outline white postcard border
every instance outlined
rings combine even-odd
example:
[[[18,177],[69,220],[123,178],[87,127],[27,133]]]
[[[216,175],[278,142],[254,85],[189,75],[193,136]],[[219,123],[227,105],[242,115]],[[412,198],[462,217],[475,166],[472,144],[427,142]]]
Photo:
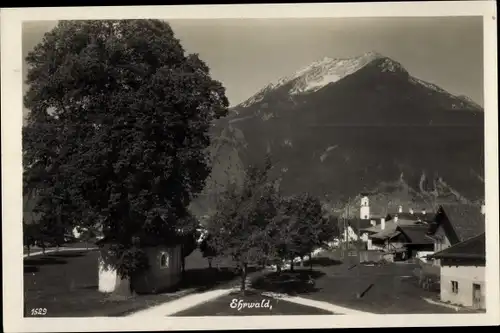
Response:
[[[89,7],[2,9],[0,18],[1,23],[2,127],[2,207],[4,328],[6,332],[56,332],[97,331],[235,329],[385,327],[422,326],[477,326],[499,324],[500,306],[498,204],[498,128],[496,22],[496,5],[494,1],[441,1],[437,2],[326,4],[308,4],[195,6]],[[307,316],[212,317],[183,318],[165,317],[140,321],[124,318],[23,318],[22,239],[22,186],[21,139],[22,117],[22,21],[93,19],[153,18],[170,19],[265,18],[344,17],[395,17],[443,16],[484,16],[484,78],[485,134],[486,236],[487,257],[486,276],[486,304],[487,310],[486,314],[392,315],[365,315],[359,317],[353,315]]]

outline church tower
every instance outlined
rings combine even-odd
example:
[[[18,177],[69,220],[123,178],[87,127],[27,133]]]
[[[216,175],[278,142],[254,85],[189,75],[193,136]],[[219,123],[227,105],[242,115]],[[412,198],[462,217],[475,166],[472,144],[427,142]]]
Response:
[[[370,211],[369,200],[367,196],[365,195],[361,198],[360,215],[360,219],[369,219],[370,217]]]

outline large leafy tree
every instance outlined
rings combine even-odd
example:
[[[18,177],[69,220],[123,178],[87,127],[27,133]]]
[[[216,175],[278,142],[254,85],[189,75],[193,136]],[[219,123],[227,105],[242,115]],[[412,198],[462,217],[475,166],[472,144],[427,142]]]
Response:
[[[25,191],[36,190],[38,196],[36,211],[41,214],[41,224],[62,223],[66,225],[91,226],[99,221],[105,237],[113,237],[117,245],[113,250],[120,259],[116,264],[123,276],[135,272],[134,266],[145,267],[133,254],[127,252],[140,248],[141,240],[152,236],[173,240],[187,212],[188,203],[202,190],[210,169],[206,148],[210,145],[208,131],[213,120],[226,114],[228,102],[222,85],[210,77],[209,68],[196,54],[187,55],[168,24],[158,20],[134,20],[104,21],[61,21],[27,56],[28,71],[27,80],[29,87],[24,100],[25,106],[30,110],[23,133]]]
[[[249,167],[246,171],[246,176],[242,187],[232,186],[228,187],[218,204],[217,211],[210,221],[208,227],[208,243],[204,246],[214,254],[232,257],[239,265],[241,272],[241,291],[246,291],[245,283],[249,265],[259,265],[266,259],[275,257],[276,248],[273,235],[274,227],[272,222],[278,211],[279,195],[274,182],[269,177],[269,172],[272,167],[270,159],[268,157],[265,167]]]
[[[335,221],[327,217],[319,199],[307,193],[299,194],[281,198],[279,212],[274,220],[275,236],[276,238],[275,243],[277,247],[278,269],[283,260],[290,260],[290,267],[292,271],[294,267],[294,259],[298,257],[304,258],[306,256],[312,257],[312,252],[318,248],[324,247],[326,243],[332,240],[336,233],[336,228]]]

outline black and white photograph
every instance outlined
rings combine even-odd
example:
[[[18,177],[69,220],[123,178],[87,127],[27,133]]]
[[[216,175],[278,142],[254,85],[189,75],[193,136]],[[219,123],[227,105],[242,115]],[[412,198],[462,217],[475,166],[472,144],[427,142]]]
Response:
[[[149,16],[133,15],[132,7],[102,8],[85,15],[85,8],[73,8],[66,20],[61,7],[38,17],[20,9],[2,12],[2,154],[3,230],[3,262],[20,262],[6,273],[20,289],[4,287],[4,297],[20,299],[9,310],[22,321],[38,320],[16,329],[45,331],[43,320],[129,318],[136,328],[154,322],[182,322],[183,329],[202,327],[192,317],[208,318],[205,328],[217,328],[217,320],[230,317],[235,329],[281,315],[281,324],[317,327],[315,321],[325,321],[324,327],[357,327],[366,319],[348,320],[352,314],[390,326],[391,315],[398,315],[398,326],[408,326],[413,314],[445,325],[498,323],[498,172],[496,66],[496,33],[495,8],[486,1],[464,1],[463,14],[455,7],[458,14],[391,15],[391,11],[350,17],[333,15],[294,17],[287,15],[244,17],[245,10],[234,8],[242,17],[188,17],[175,17],[165,5]],[[55,330],[82,330],[68,322]],[[464,14],[472,3],[478,5],[478,14]],[[404,3],[394,4],[396,13],[404,13]],[[441,2],[450,12],[456,4]],[[265,11],[265,7],[254,5],[253,11]]]

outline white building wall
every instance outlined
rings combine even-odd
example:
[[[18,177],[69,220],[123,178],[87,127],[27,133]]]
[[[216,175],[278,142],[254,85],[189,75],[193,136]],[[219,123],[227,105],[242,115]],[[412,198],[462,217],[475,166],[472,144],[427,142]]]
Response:
[[[481,285],[481,308],[485,308],[485,266],[448,266],[443,265],[441,268],[440,288],[441,300],[445,302],[449,302],[453,304],[469,307],[473,307],[473,284],[475,283]],[[458,291],[454,293],[452,286],[452,281],[456,281],[458,284]]]
[[[348,229],[344,230],[343,236],[343,240],[344,242],[349,241],[356,241],[358,238],[357,234],[355,232],[352,228],[351,226],[347,226],[347,228]]]
[[[107,293],[114,292],[116,288],[118,282],[116,269],[107,266],[101,258],[99,258],[98,263],[98,289],[100,292]]]

